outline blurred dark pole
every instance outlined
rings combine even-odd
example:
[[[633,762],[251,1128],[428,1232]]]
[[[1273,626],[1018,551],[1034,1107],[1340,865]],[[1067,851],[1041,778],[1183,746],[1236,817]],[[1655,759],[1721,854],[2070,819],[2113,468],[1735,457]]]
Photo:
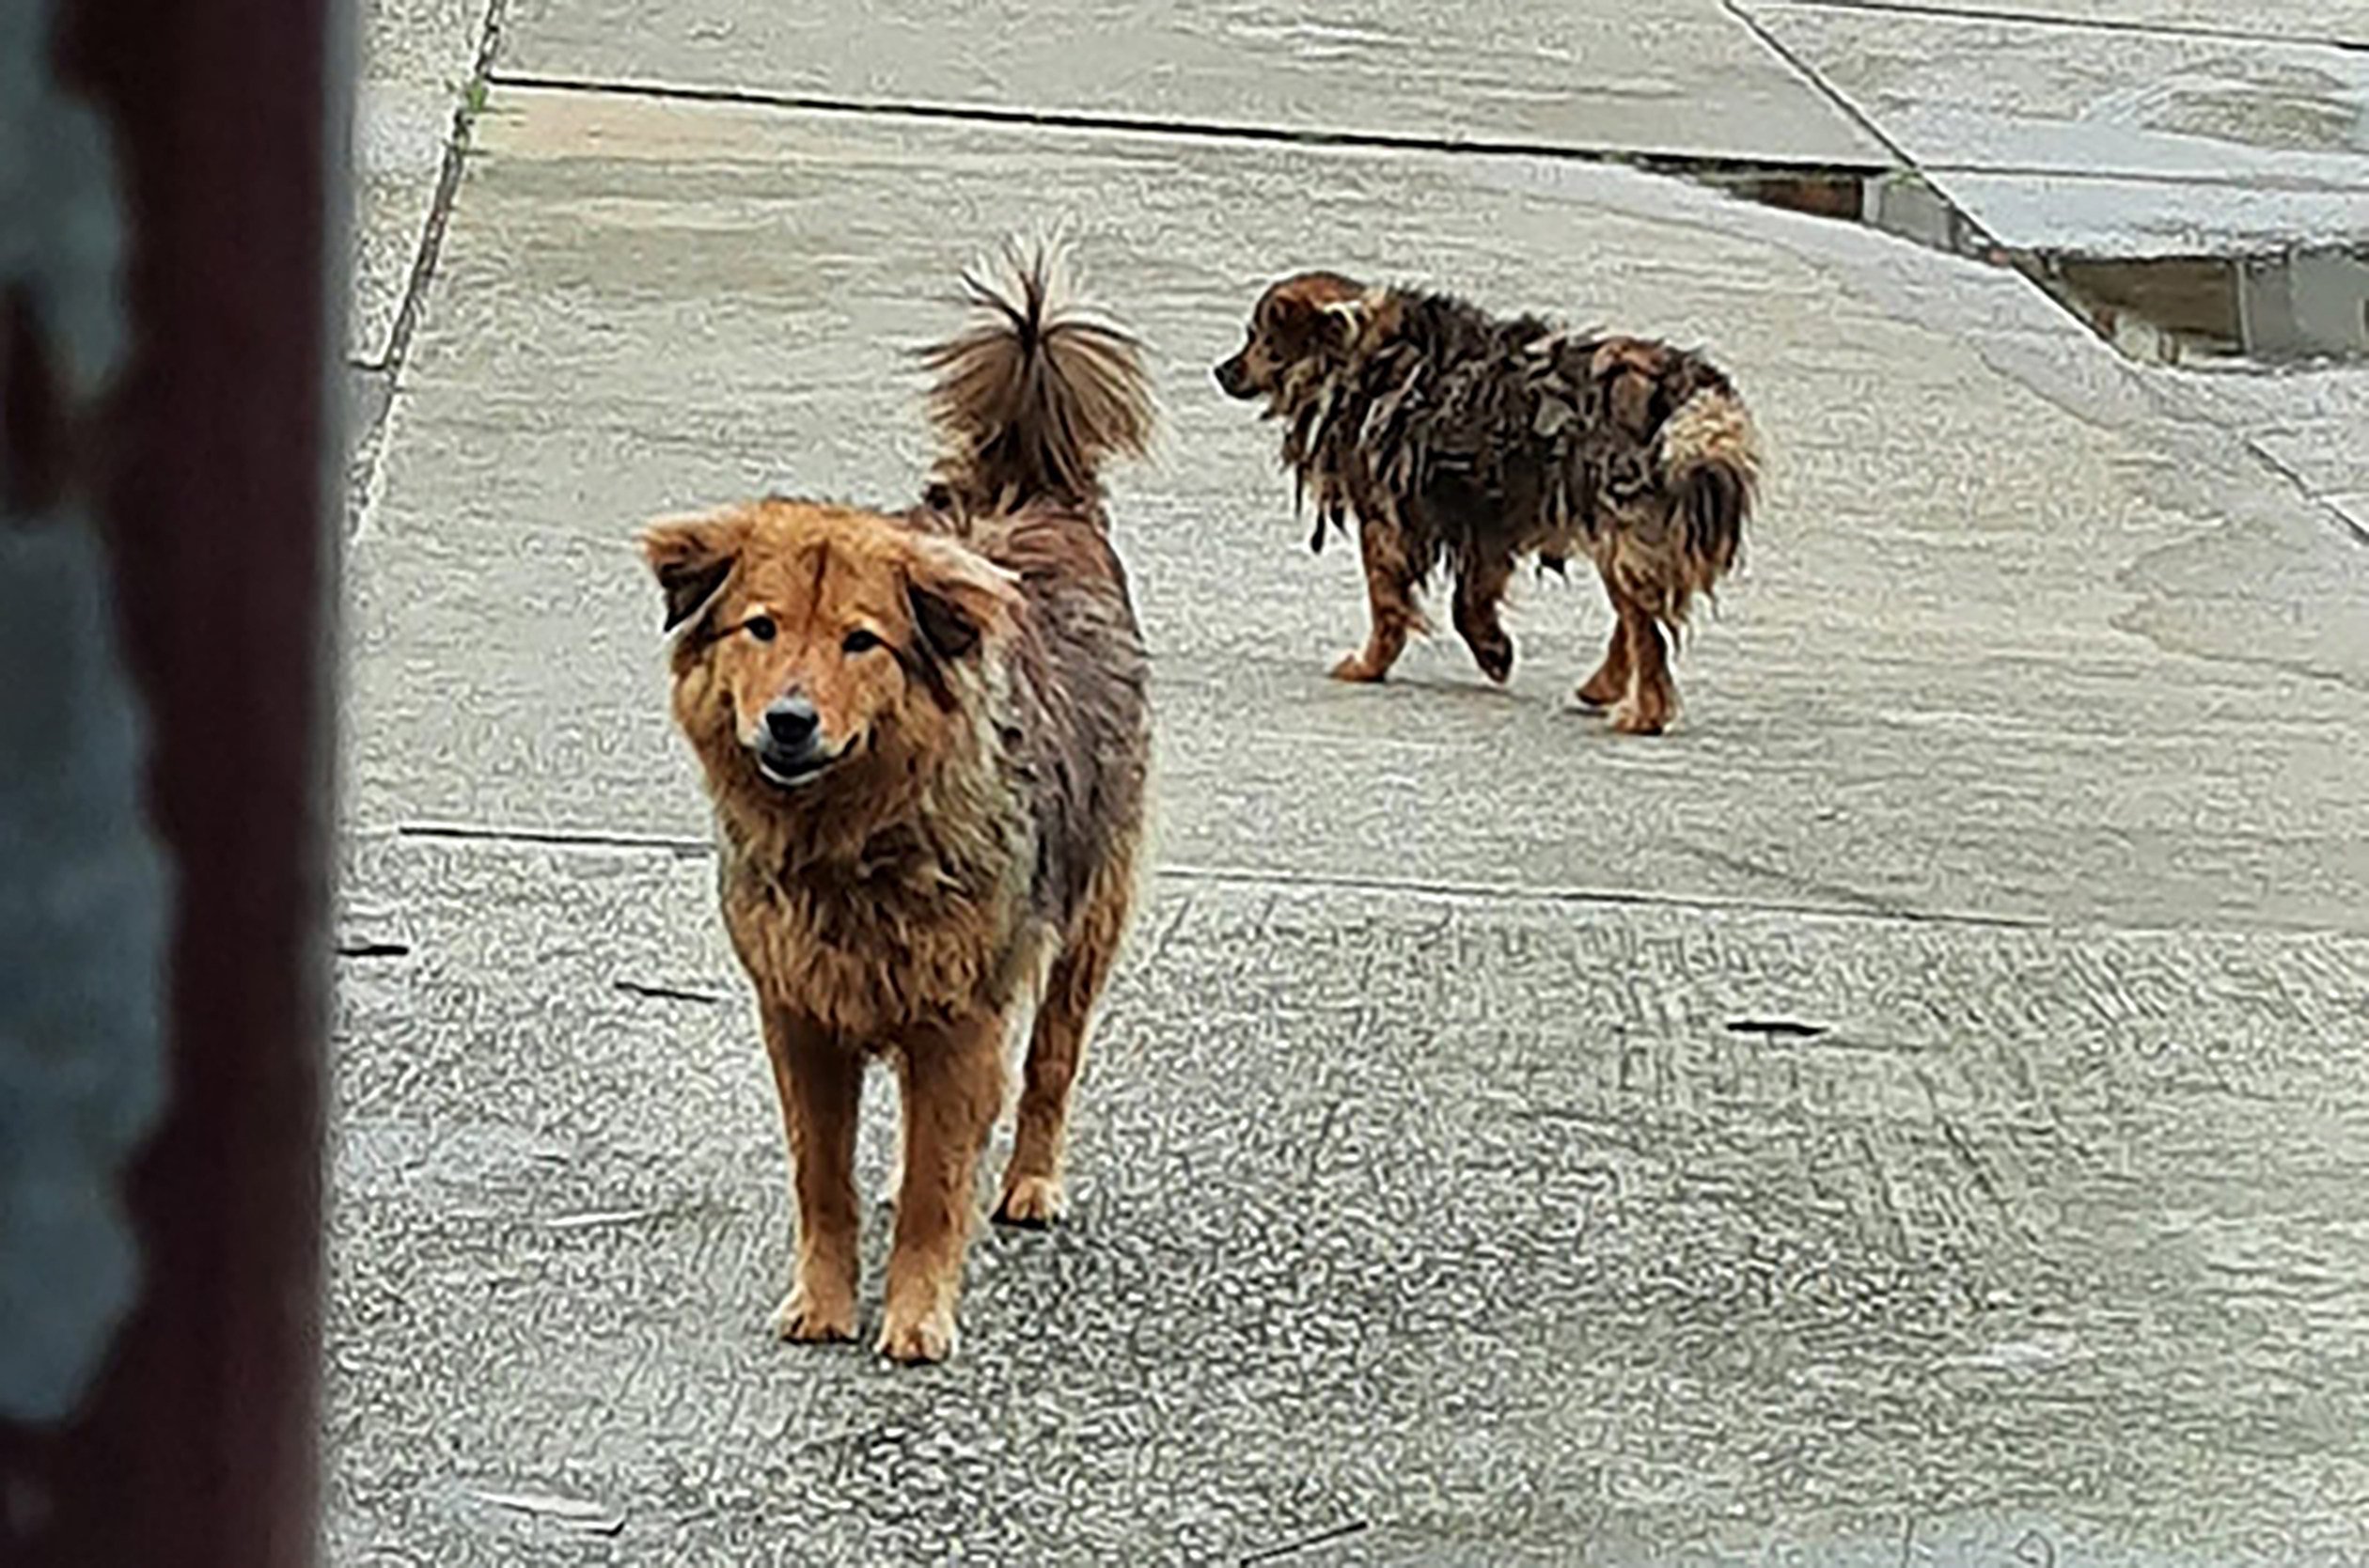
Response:
[[[335,0],[55,0],[54,85],[92,106],[111,134],[123,228],[125,358],[87,416],[65,414],[32,313],[0,298],[0,350],[14,498],[0,512],[33,516],[51,495],[73,498],[97,521],[112,564],[116,640],[147,722],[146,810],[170,875],[163,1107],[125,1169],[122,1195],[137,1250],[137,1298],[71,1413],[56,1422],[0,1422],[0,1559],[78,1568],[275,1568],[312,1561],[315,1530],[325,889],[333,729],[329,606],[335,580],[336,334],[349,73]]]

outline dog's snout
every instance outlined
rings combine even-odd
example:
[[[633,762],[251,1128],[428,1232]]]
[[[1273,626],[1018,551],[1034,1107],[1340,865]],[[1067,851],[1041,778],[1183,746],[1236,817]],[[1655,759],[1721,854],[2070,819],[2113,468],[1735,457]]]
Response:
[[[812,702],[800,694],[780,698],[767,708],[763,716],[767,738],[772,745],[786,752],[802,752],[813,746],[820,729],[820,715]]]
[[[1221,391],[1230,396],[1239,397],[1244,389],[1244,373],[1239,354],[1221,362],[1214,368],[1214,377]]]

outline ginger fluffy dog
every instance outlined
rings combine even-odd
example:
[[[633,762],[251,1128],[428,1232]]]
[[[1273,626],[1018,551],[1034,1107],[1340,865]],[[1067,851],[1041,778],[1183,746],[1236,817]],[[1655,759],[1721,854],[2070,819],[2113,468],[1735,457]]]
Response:
[[[1426,629],[1415,593],[1443,565],[1454,575],[1453,623],[1485,674],[1500,683],[1510,676],[1514,651],[1498,611],[1518,557],[1533,555],[1557,570],[1575,554],[1593,559],[1618,618],[1606,658],[1577,694],[1589,706],[1612,708],[1613,728],[1625,733],[1660,733],[1678,707],[1663,631],[1679,632],[1695,597],[1708,595],[1735,562],[1759,478],[1759,447],[1751,419],[1727,377],[1701,355],[1649,339],[1572,334],[1533,316],[1499,320],[1451,295],[1359,284],[1329,272],[1304,272],[1273,284],[1256,304],[1244,348],[1214,369],[1221,389],[1284,422],[1282,459],[1319,510],[1312,547],[1349,514],[1357,517],[1373,619],[1367,646],[1334,667],[1337,679],[1382,681],[1413,632]]]
[[[1087,1029],[1131,915],[1150,748],[1145,657],[1123,572],[1106,537],[1100,471],[1107,457],[1143,452],[1153,419],[1136,340],[1063,298],[1057,256],[1009,254],[1010,278],[965,277],[980,321],[925,356],[940,376],[931,404],[944,449],[922,504],[900,514],[779,497],[651,524],[641,540],[672,630],[672,713],[702,766],[718,829],[722,915],[755,990],[786,1127],[797,1214],[795,1276],[775,1327],[792,1341],[849,1340],[856,1330],[858,1200],[852,1168],[866,1058],[891,1059],[901,1083],[903,1153],[878,1349],[898,1361],[940,1360],[953,1348],[977,1161],[1001,1105],[1008,1022],[1031,999],[1036,1009],[998,1219],[1043,1226],[1059,1212],[1065,1121]]]

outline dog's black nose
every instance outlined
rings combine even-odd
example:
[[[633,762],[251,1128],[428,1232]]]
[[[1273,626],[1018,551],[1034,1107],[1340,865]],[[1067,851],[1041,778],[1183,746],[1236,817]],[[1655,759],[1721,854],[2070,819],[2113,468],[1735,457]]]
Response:
[[[812,702],[802,696],[793,695],[777,699],[764,713],[764,724],[768,739],[773,746],[789,753],[804,752],[813,745],[820,728],[820,716]]]
[[[1240,396],[1242,388],[1242,371],[1237,359],[1231,358],[1216,365],[1213,370],[1214,377],[1220,389],[1229,396]]]

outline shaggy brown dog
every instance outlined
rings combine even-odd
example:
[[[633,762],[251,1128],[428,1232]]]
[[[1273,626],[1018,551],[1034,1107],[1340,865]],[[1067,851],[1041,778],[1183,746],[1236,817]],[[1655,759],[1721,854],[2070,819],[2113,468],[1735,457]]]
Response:
[[[940,375],[932,408],[947,443],[924,505],[899,515],[778,497],[651,525],[642,541],[678,637],[672,654],[674,715],[702,765],[717,818],[723,917],[755,988],[788,1134],[798,1217],[794,1282],[775,1325],[791,1341],[846,1340],[856,1330],[858,1204],[852,1168],[865,1058],[892,1058],[902,1087],[903,1163],[878,1348],[897,1360],[938,1360],[952,1349],[977,1160],[1001,1103],[1008,1020],[1033,997],[1035,1019],[997,1218],[1042,1226],[1059,1214],[1066,1111],[1088,1026],[1131,915],[1149,750],[1146,663],[1122,570],[1106,539],[1099,472],[1106,457],[1142,450],[1153,424],[1148,384],[1133,339],[1059,297],[1051,258],[1040,252],[1000,288],[966,277],[984,321],[927,355]]]
[[[1306,272],[1270,286],[1255,306],[1245,348],[1215,368],[1220,388],[1285,422],[1282,458],[1319,510],[1313,548],[1350,513],[1357,519],[1373,620],[1367,647],[1334,668],[1342,681],[1382,681],[1414,631],[1426,629],[1414,594],[1443,563],[1454,573],[1453,621],[1485,675],[1503,682],[1514,654],[1498,611],[1517,558],[1533,554],[1552,568],[1583,552],[1595,561],[1618,618],[1608,653],[1577,695],[1589,706],[1614,706],[1613,727],[1626,733],[1659,733],[1677,709],[1662,629],[1680,630],[1694,597],[1708,594],[1734,562],[1758,480],[1759,460],[1753,424],[1727,377],[1701,356],[1652,340],[1569,334],[1534,316],[1502,321],[1449,295],[1360,285],[1332,273]]]

